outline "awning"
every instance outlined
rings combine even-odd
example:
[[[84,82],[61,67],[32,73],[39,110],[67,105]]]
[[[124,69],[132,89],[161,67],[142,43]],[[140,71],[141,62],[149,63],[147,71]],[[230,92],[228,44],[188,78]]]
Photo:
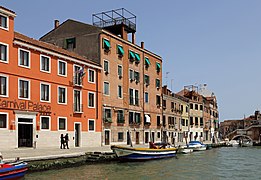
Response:
[[[150,66],[148,65],[152,64],[150,63],[149,58],[146,57],[145,60],[146,65]]]
[[[156,63],[156,66],[159,70],[161,67],[160,63]]]
[[[103,40],[104,44],[104,48],[108,49],[112,46],[110,46],[110,42],[108,40],[104,39]]]
[[[118,45],[118,50],[119,54],[124,55],[124,51],[122,46]]]
[[[135,57],[134,53],[131,51],[129,51],[129,57],[130,59],[134,59]]]
[[[147,114],[145,114],[145,121],[146,123],[150,123],[151,121],[150,120],[150,116]]]
[[[219,122],[219,120],[214,120],[214,122]]]
[[[135,52],[135,57],[136,61],[140,61],[140,55],[136,53]]]

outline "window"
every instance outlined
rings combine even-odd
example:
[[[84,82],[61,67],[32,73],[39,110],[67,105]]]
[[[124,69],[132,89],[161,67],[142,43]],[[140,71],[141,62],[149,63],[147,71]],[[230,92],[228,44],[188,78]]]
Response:
[[[105,73],[109,73],[109,62],[105,60],[104,61],[104,71]]]
[[[91,92],[88,92],[88,107],[90,107],[94,108],[95,106],[95,93]]]
[[[133,124],[134,122],[134,112],[129,112],[129,124]]]
[[[66,49],[70,50],[74,50],[72,49],[76,48],[76,38],[68,38],[70,39],[66,39]]]
[[[134,79],[134,71],[131,69],[129,69],[129,78],[132,82]]]
[[[122,86],[118,85],[118,98],[122,98]]]
[[[122,142],[124,139],[123,134],[125,133],[121,132],[118,132],[118,142]]]
[[[161,99],[160,95],[156,95],[156,105],[159,106],[161,105]]]
[[[89,131],[90,131],[94,132],[95,130],[95,120],[88,120],[89,122],[88,123]]]
[[[137,90],[135,90],[135,100],[134,104],[138,106],[139,104],[139,91]]]
[[[140,62],[140,54],[136,53],[135,54],[135,62],[138,63]]]
[[[104,111],[104,115],[102,116],[105,118],[103,118],[105,122],[107,122],[111,123],[112,122],[111,109],[106,109],[105,107]]]
[[[122,76],[122,66],[120,65],[118,65],[118,75],[120,79]]]
[[[82,86],[82,81],[84,74],[85,76],[84,69],[84,68],[80,66],[76,65],[74,65],[74,78],[73,76],[74,80],[73,78],[74,82],[74,85],[81,86]]]
[[[144,75],[144,81],[146,86],[148,86],[150,83],[150,77],[148,75]]]
[[[82,111],[82,106],[81,101],[82,103],[81,98],[81,91],[77,90],[74,90],[74,112],[77,113],[81,113]]]
[[[23,80],[19,79],[19,98],[22,99],[30,99],[30,91],[29,93],[30,89],[30,85],[29,81],[25,80]]]
[[[132,61],[136,60],[135,59],[135,55],[133,51],[129,50],[129,59]]]
[[[145,57],[145,65],[147,69],[151,64],[149,60],[149,58]]]
[[[51,85],[42,83],[40,84],[41,86],[41,93],[40,91],[41,95],[41,101],[45,101],[50,102],[50,86]]]
[[[203,118],[200,118],[200,126],[201,126],[205,125],[203,123]]]
[[[195,125],[198,126],[198,117],[195,117]]]
[[[6,76],[0,75],[0,96],[5,97],[9,96],[8,95],[8,78]]]
[[[8,29],[8,17],[3,15],[0,15],[0,27],[4,29]]]
[[[0,61],[4,62],[8,62],[8,45],[1,43],[0,44]]]
[[[174,102],[171,102],[171,109],[174,109]]]
[[[185,119],[182,119],[181,121],[181,125],[184,126],[185,126]]]
[[[0,113],[0,129],[3,128],[7,128],[7,118],[8,120],[7,115],[9,114],[5,113]]]
[[[203,105],[200,105],[200,110],[203,110]]]
[[[195,110],[198,110],[198,104],[195,104]]]
[[[40,117],[41,121],[41,130],[50,130],[50,117],[48,116],[42,116]]]
[[[118,55],[122,57],[124,54],[124,50],[122,46],[121,45],[117,45],[117,51]]]
[[[110,94],[109,89],[109,83],[108,82],[104,82],[104,95],[109,95]]]
[[[160,132],[157,132],[157,138],[160,138]]]
[[[117,123],[124,123],[124,111],[122,110],[118,110],[117,113]]]
[[[190,109],[193,109],[193,104],[191,102],[190,107]]]
[[[140,80],[140,76],[139,72],[135,71],[134,72],[134,78],[136,82],[139,82]]]
[[[50,57],[42,55],[40,55],[40,69],[41,71],[50,73]]]
[[[67,98],[67,91],[66,87],[62,87],[58,86],[58,103],[61,104],[66,104],[67,103],[66,99],[67,100],[66,96]]]
[[[136,113],[135,111],[135,122],[136,124],[140,124],[141,120],[140,113]]]
[[[105,39],[103,39],[103,47],[105,51],[109,51],[111,47],[110,42],[109,40]]]
[[[66,123],[67,119],[64,117],[58,117],[58,129],[61,130],[66,130]]]
[[[194,123],[193,122],[193,117],[190,117],[190,124],[192,127]]]
[[[130,105],[134,105],[134,99],[133,95],[134,91],[133,89],[129,89],[129,103]]]
[[[163,100],[162,103],[163,109],[166,109],[166,100]]]
[[[67,63],[63,61],[59,60],[58,61],[58,75],[63,76],[67,76]]]
[[[157,116],[157,126],[160,126],[161,124],[160,120],[160,116]]]
[[[156,71],[159,73],[161,69],[161,67],[160,63],[156,62]]]
[[[30,51],[24,50],[19,48],[19,54],[18,52],[19,56],[19,66],[26,67],[30,67]]]
[[[163,119],[163,125],[165,128],[166,122],[166,118],[164,114]]]
[[[95,81],[95,71],[90,69],[88,71],[88,82],[94,83]]]
[[[149,96],[148,92],[145,92],[144,96],[145,96],[144,100],[145,98],[145,103],[149,103]]]
[[[156,79],[156,87],[159,88],[160,88],[160,80],[158,79]]]

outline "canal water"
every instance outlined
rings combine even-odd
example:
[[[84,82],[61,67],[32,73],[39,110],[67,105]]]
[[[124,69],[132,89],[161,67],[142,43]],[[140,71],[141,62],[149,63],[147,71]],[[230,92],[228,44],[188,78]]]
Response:
[[[101,164],[94,164],[57,170],[52,170],[43,172],[27,174],[24,179],[47,179],[51,180],[60,179],[97,179],[120,180],[129,180],[144,179],[148,180],[157,179],[163,180],[168,179],[172,180],[177,179],[201,180],[206,179],[206,180],[225,179],[247,180],[254,179],[261,179],[261,147],[246,147],[244,148],[228,147],[217,148],[201,152],[195,152],[191,154],[181,155],[177,155],[177,158],[166,159],[143,162],[126,162],[124,163],[116,162]]]

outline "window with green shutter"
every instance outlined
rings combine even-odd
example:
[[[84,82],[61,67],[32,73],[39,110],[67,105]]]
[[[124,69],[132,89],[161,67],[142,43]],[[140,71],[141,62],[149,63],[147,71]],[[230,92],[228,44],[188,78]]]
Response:
[[[160,88],[160,80],[158,79],[156,79],[156,87],[159,88]]]
[[[129,59],[133,61],[135,60],[135,53],[134,52],[129,50]]]
[[[156,66],[157,73],[158,72],[160,72],[161,68],[160,62],[159,64],[157,61]]]
[[[144,82],[147,87],[150,83],[150,77],[148,75],[144,75]]]
[[[110,41],[106,39],[103,39],[103,48],[108,51],[110,50],[111,44],[110,46]]]
[[[146,57],[145,60],[145,66],[148,68],[151,64],[149,60],[150,59]]]
[[[124,54],[124,50],[122,46],[121,45],[117,45],[117,52],[119,56],[123,56]]]
[[[135,53],[135,62],[138,63],[140,62],[140,55],[137,53]]]

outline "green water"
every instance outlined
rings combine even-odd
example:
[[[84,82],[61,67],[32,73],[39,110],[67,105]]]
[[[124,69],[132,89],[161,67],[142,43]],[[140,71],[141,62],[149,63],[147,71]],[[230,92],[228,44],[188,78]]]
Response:
[[[72,168],[34,173],[25,175],[25,179],[93,179],[125,180],[130,179],[134,180],[139,179],[148,179],[146,180],[155,179],[183,179],[200,180],[207,179],[205,180],[216,179],[234,179],[238,180],[253,179],[261,179],[261,147],[238,148],[232,147],[227,148],[220,148],[199,152],[195,152],[191,154],[179,155],[175,158],[142,162],[123,163],[117,162],[102,164],[96,164],[88,165]]]

